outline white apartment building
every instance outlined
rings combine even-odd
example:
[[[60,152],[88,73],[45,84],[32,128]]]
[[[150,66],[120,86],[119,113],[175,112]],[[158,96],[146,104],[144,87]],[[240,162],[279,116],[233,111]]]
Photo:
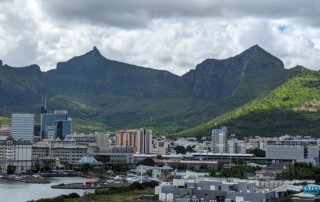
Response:
[[[227,153],[240,154],[245,154],[246,152],[246,145],[244,140],[239,140],[236,138],[232,138],[227,140]]]
[[[214,153],[227,153],[227,133],[228,131],[226,127],[224,126],[218,129],[213,129],[212,132],[212,150],[210,150]]]

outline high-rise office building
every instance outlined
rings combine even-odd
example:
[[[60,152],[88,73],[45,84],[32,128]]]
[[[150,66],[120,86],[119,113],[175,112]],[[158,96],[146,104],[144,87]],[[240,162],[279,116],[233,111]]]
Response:
[[[213,129],[212,132],[212,152],[215,153],[227,153],[227,133],[228,131],[226,127],[224,126],[218,129]]]
[[[64,140],[66,136],[67,135],[72,133],[72,121],[69,117],[67,120],[57,120],[55,124],[56,131],[55,135],[55,139],[60,138],[58,139]]]
[[[151,153],[152,149],[152,132],[153,131],[142,128],[141,129],[127,130],[122,130],[117,132],[117,145],[124,146],[130,146],[133,148],[133,152],[136,153],[136,152],[143,153]]]
[[[49,137],[49,132],[52,131],[52,126],[55,132],[55,133],[53,137],[54,139],[58,138],[62,140],[67,136],[65,135],[71,134],[72,132],[72,119],[68,116],[68,112],[65,110],[55,110],[54,113],[42,113],[41,116],[41,134],[43,139],[48,139]]]
[[[12,114],[11,119],[11,133],[13,138],[18,138],[23,140],[27,140],[33,142],[34,130],[34,114]]]

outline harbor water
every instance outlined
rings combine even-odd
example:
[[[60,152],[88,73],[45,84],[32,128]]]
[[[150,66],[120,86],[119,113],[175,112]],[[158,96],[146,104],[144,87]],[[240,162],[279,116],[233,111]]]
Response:
[[[51,186],[63,183],[70,183],[83,182],[85,178],[79,177],[54,177],[49,179],[51,183],[45,184],[29,184],[21,182],[0,178],[0,202],[25,202],[29,200],[34,200],[42,198],[49,198],[57,196],[63,194],[67,195],[71,193],[76,193],[82,196],[86,192],[94,192],[94,190],[69,189],[52,189]]]

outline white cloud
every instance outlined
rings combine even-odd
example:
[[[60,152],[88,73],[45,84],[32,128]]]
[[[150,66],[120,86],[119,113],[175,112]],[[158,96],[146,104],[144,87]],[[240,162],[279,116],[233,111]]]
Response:
[[[80,55],[92,49],[96,45],[106,58],[143,66],[167,70],[180,75],[186,72],[207,58],[223,59],[237,54],[253,45],[257,44],[282,60],[287,68],[300,64],[315,69],[319,69],[320,32],[318,20],[320,4],[316,1],[310,1],[301,3],[301,1],[281,1],[267,1],[267,3],[257,3],[249,0],[241,1],[177,1],[166,3],[162,0],[149,1],[145,0],[123,1],[104,1],[94,0],[64,1],[60,4],[60,0],[39,1],[35,0],[17,0],[13,1],[0,1],[0,58],[6,63],[13,66],[24,66],[35,63],[41,66],[42,70],[54,68],[57,62],[65,61],[76,55]]]

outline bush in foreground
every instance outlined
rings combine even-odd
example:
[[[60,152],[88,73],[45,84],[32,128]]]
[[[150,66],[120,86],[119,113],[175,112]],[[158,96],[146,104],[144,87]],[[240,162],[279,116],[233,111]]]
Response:
[[[80,196],[76,193],[71,193],[68,195],[61,195],[56,197],[50,198],[42,198],[38,200],[32,200],[28,202],[62,202],[66,200],[64,199],[73,198],[79,198]]]

